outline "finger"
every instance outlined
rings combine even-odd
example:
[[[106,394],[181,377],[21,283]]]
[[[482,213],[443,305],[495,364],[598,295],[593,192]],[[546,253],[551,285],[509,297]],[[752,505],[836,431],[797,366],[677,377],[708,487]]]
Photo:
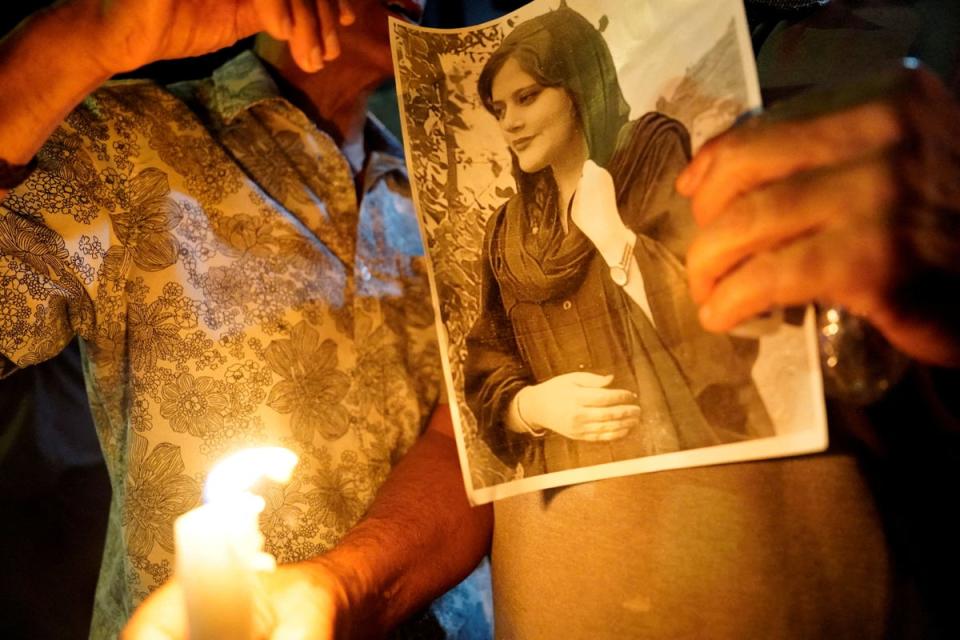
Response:
[[[312,0],[290,0],[294,18],[292,36],[289,41],[291,53],[295,61],[304,71],[313,72],[323,67],[323,61],[324,57],[316,11]]]
[[[323,60],[328,61],[335,59],[340,55],[340,46],[338,32],[338,21],[334,17],[332,8],[330,4],[330,0],[316,0],[315,4],[320,28],[323,48]]]
[[[604,387],[614,380],[612,374],[601,375],[589,372],[573,372],[566,374],[574,385],[587,388],[593,388]]]
[[[629,390],[623,389],[593,388],[583,388],[577,390],[575,399],[581,407],[598,408],[608,408],[621,405],[632,406],[636,407],[637,398],[636,394]]]
[[[893,179],[881,156],[868,161],[849,163],[828,170],[822,169],[798,174],[757,188],[738,197],[699,232],[692,243],[687,255],[687,266],[691,295],[696,302],[702,303],[720,278],[741,261],[759,252],[771,250],[800,236],[813,233],[831,222],[839,222],[857,216],[857,211],[864,211],[877,216],[883,215],[892,196],[889,185]]]
[[[693,195],[712,164],[716,155],[715,147],[720,144],[724,134],[720,134],[704,143],[686,166],[678,175],[674,184],[675,188],[680,195],[688,198]]]
[[[339,21],[340,25],[345,26],[352,25],[356,20],[356,14],[350,1],[351,0],[338,0]]]
[[[141,628],[135,631],[124,630],[119,636],[119,640],[179,640],[178,638],[162,630],[156,628],[149,627],[145,628]]]
[[[264,584],[270,596],[277,622],[270,635],[270,640],[331,640],[335,637],[338,615],[326,583],[322,580],[323,574],[318,574],[316,568],[311,567],[309,562],[287,565],[281,565],[276,572],[264,575]]]
[[[880,228],[860,228],[844,227],[801,238],[775,250],[760,253],[745,261],[719,281],[700,309],[700,321],[710,331],[727,331],[744,321],[777,306],[799,305],[817,301],[841,304],[857,314],[868,317],[880,310],[887,296],[892,278],[893,248],[888,235]]]
[[[254,0],[255,10],[263,30],[278,40],[287,40],[293,35],[293,15],[288,0]]]
[[[619,431],[634,428],[640,425],[641,415],[638,407],[625,405],[612,409],[579,411],[575,418],[570,433],[570,437],[579,438],[588,434],[595,434],[610,431]]]
[[[610,417],[603,414],[597,414],[587,419],[581,420],[574,429],[571,430],[573,437],[580,438],[585,438],[589,436],[595,436],[615,432],[623,432],[640,426],[640,419],[639,415],[629,414],[625,417],[619,418]]]
[[[294,615],[287,616],[274,628],[270,636],[270,640],[331,640],[335,637],[332,620],[327,619],[319,620],[311,620],[311,625],[297,619],[302,616],[301,611],[290,612]]]
[[[678,175],[674,185],[678,193],[686,197],[690,197],[700,183],[712,164],[716,154],[713,150],[730,130],[716,134],[709,140],[702,144],[699,150]],[[731,130],[750,124],[754,127],[753,120],[764,113],[763,107],[756,107],[741,114],[730,127]]]
[[[607,407],[603,407],[602,411],[598,411],[594,420],[601,421],[620,421],[631,424],[640,420],[642,413],[640,407],[636,404],[635,401],[629,403]]]
[[[799,183],[805,183],[810,181],[796,178],[762,187],[741,196],[697,233],[687,253],[687,273],[691,296],[695,302],[702,303],[709,294],[716,282],[728,271],[750,255],[771,249],[796,236],[809,232],[824,222],[825,210],[805,205],[812,199]],[[800,201],[791,200],[790,195],[799,196]]]
[[[186,626],[183,593],[178,583],[169,581],[152,593],[137,609],[124,628],[120,636],[121,640],[172,640],[184,637],[186,633]]]
[[[677,182],[684,194],[692,198],[692,209],[697,222],[702,225],[707,224],[726,208],[732,200],[758,186],[796,173],[851,160],[873,153],[897,143],[905,135],[899,110],[891,103],[881,101],[861,105],[842,111],[810,119],[766,122],[761,117],[708,142],[688,167],[690,174]]]
[[[621,439],[630,433],[630,429],[618,429],[592,433],[584,433],[579,439],[586,441],[601,442],[612,441]]]

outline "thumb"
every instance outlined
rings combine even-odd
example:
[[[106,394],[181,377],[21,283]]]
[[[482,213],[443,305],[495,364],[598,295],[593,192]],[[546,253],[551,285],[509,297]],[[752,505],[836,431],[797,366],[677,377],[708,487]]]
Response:
[[[269,640],[332,640],[335,636],[335,619],[333,615],[326,615],[312,606],[312,602],[306,606],[289,606],[282,615],[278,615],[278,622],[269,636]]]
[[[120,640],[172,640],[186,636],[187,625],[184,596],[181,586],[175,579],[171,579],[151,594],[136,610],[120,634]]]

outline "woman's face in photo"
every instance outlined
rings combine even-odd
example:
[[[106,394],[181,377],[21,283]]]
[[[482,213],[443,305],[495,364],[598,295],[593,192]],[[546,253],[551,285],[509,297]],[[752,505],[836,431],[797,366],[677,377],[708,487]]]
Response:
[[[558,87],[545,87],[522,68],[515,58],[509,58],[495,75],[491,87],[491,100],[494,114],[497,119],[506,142],[516,155],[521,169],[527,173],[533,173],[569,158],[570,153],[584,153],[585,147],[573,102],[566,90]]]

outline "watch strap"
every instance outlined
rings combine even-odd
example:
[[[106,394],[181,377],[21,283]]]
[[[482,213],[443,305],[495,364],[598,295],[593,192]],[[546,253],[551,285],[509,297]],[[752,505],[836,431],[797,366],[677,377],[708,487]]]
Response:
[[[634,236],[625,241],[623,251],[620,259],[618,263],[609,266],[610,272],[610,276],[614,283],[622,287],[628,285],[630,269],[633,260],[633,256],[636,240]]]

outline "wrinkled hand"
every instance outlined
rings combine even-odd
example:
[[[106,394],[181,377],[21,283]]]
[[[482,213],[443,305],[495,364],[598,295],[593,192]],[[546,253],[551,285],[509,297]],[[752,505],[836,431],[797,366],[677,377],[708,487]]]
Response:
[[[902,69],[853,95],[821,94],[771,111],[706,143],[677,181],[677,190],[692,198],[693,214],[702,228],[688,251],[687,265],[692,295],[701,306],[701,322],[710,330],[725,331],[768,309],[817,301],[842,306],[866,318],[896,346],[913,357],[942,364],[960,363],[960,162],[960,108],[936,79],[926,71]]]
[[[201,55],[230,45],[240,39],[265,30],[279,40],[288,40],[295,62],[306,71],[315,71],[326,61],[339,55],[338,26],[351,24],[356,19],[349,0],[70,0],[56,7],[53,15],[65,22],[85,40],[88,57],[85,62],[95,65],[107,75],[131,70],[153,61]]]
[[[331,640],[353,636],[352,626],[356,621],[351,620],[346,589],[335,573],[320,559],[278,566],[276,572],[261,574],[267,598],[268,620],[258,620],[258,640],[265,638],[273,640]],[[187,624],[182,590],[174,578],[154,592],[136,611],[121,634],[121,640],[182,640],[187,638]]]
[[[621,218],[617,204],[614,183],[610,172],[588,159],[584,164],[582,173],[571,208],[571,220],[594,245],[609,264],[617,264],[622,256],[625,241],[629,233]]]
[[[585,372],[573,372],[554,377],[542,383],[524,388],[518,395],[519,410],[523,418],[536,428],[548,429],[571,439],[594,441],[607,441],[624,437],[630,430],[640,426],[640,409],[636,402],[636,396],[628,390],[607,388],[613,379],[613,375],[601,375]]]

